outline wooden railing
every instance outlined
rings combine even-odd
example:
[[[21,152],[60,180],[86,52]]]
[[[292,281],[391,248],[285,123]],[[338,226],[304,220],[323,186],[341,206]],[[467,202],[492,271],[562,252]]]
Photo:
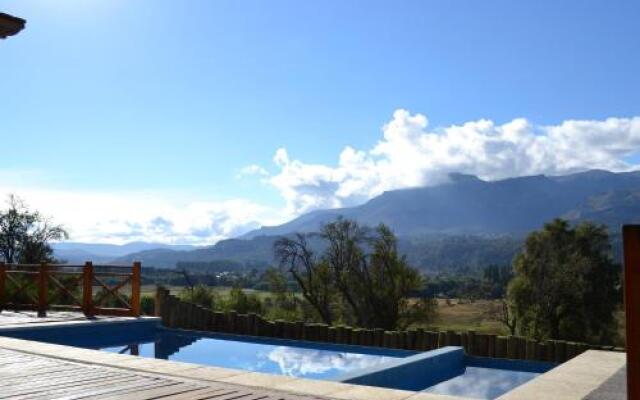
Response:
[[[625,316],[626,322],[625,327],[627,362],[626,368],[627,394],[627,399],[640,399],[640,225],[624,225],[623,230],[624,262],[624,294]]]
[[[39,316],[46,316],[48,309],[81,311],[88,316],[101,315],[140,316],[140,288],[141,264],[137,261],[131,266],[94,266],[90,261],[82,265],[42,264],[10,264],[0,263],[0,309],[37,310]]]

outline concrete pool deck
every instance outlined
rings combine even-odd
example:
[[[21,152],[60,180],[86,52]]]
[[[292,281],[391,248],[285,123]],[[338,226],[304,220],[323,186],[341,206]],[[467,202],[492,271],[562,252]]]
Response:
[[[621,400],[626,399],[626,376],[620,374],[620,370],[625,368],[626,362],[626,353],[590,350],[558,366],[553,369],[501,396],[498,400],[529,400],[540,399],[569,400],[578,399],[601,400]]]
[[[460,397],[374,387],[327,381],[323,381],[215,367],[105,352],[28,340],[3,337],[3,331],[8,334],[12,331],[27,329],[34,330],[56,326],[80,326],[157,321],[155,317],[134,318],[126,317],[105,317],[89,319],[76,315],[53,315],[45,321],[41,318],[18,316],[3,311],[0,315],[0,351],[18,352],[41,358],[42,362],[67,362],[118,370],[135,378],[140,374],[150,374],[171,379],[182,384],[203,384],[209,388],[233,388],[245,390],[257,390],[255,398],[260,398],[259,393],[281,394],[281,396],[263,398],[354,400],[463,400]],[[577,357],[501,396],[500,400],[556,399],[561,400],[585,399],[594,400],[621,400],[626,398],[624,373],[619,372],[625,365],[625,353],[601,351],[588,351]],[[76,390],[86,390],[80,384]]]

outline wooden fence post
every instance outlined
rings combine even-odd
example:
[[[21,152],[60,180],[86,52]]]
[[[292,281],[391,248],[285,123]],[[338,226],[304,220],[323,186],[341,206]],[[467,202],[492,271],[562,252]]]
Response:
[[[4,308],[6,303],[6,266],[5,262],[0,262],[0,311],[1,313]]]
[[[525,359],[526,357],[526,338],[518,336],[516,338],[516,344],[517,348],[516,357],[518,359]]]
[[[163,318],[163,315],[165,312],[163,308],[164,307],[165,299],[167,295],[167,290],[163,286],[159,285],[156,288],[154,303],[154,316]]]
[[[555,341],[551,340],[547,340],[545,343],[546,350],[545,361],[551,362],[555,362]]]
[[[626,325],[627,385],[627,395],[629,399],[633,399],[640,398],[640,338],[640,316],[637,315],[640,311],[640,225],[624,225],[623,230],[624,264],[624,298]]]
[[[496,335],[494,334],[489,334],[487,337],[487,357],[495,358],[496,354]]]
[[[471,355],[476,355],[476,348],[475,331],[471,330],[470,329],[467,333],[468,354]]]
[[[518,357],[518,340],[516,336],[510,335],[507,339],[507,357],[505,358],[513,359],[517,359]]]
[[[136,317],[140,317],[140,297],[141,275],[141,263],[137,261],[133,263],[132,269],[131,290],[131,312],[132,316]]]
[[[375,330],[374,328],[374,346],[381,347],[385,346],[384,345],[384,339],[385,333],[384,329],[380,328],[376,328]]]
[[[38,274],[38,317],[46,317],[47,305],[47,282],[48,278],[47,273],[47,262],[42,262],[39,267]]]
[[[561,340],[559,340],[555,342],[555,359],[556,363],[562,363],[566,361],[566,342]]]
[[[525,359],[528,360],[536,360],[536,341],[532,339],[527,339],[526,342]]]
[[[93,279],[94,272],[92,262],[86,261],[83,270],[83,311],[86,316],[91,317],[94,315],[93,298],[93,285],[94,277]]]
[[[508,338],[504,336],[497,336],[496,338],[495,353],[495,357],[498,358],[507,358]]]

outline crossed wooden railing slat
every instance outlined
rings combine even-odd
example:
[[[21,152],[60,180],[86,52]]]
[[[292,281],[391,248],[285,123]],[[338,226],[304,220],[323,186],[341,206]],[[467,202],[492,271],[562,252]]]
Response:
[[[42,263],[38,265],[0,263],[0,311],[8,306],[17,309],[37,309],[40,316],[45,316],[47,310],[52,308],[81,310],[88,316],[103,315],[140,316],[140,298],[141,264],[136,261],[131,267],[115,266],[95,266],[89,261],[82,266],[60,265]],[[115,300],[116,307],[104,307],[105,302],[110,298]],[[122,292],[128,285],[132,289],[129,300]],[[93,290],[95,286],[101,291],[94,297]],[[82,292],[78,291],[82,286]],[[54,302],[59,300],[60,304]]]

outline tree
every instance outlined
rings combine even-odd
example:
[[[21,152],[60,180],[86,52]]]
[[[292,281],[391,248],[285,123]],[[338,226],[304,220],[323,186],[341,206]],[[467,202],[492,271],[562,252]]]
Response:
[[[275,257],[279,261],[281,268],[285,268],[292,276],[300,288],[302,295],[311,305],[324,323],[331,325],[334,321],[334,313],[332,307],[334,299],[335,290],[329,268],[329,265],[325,262],[318,262],[315,258],[314,252],[310,248],[305,235],[300,234],[296,234],[294,238],[281,237],[274,244]]]
[[[314,307],[324,322],[330,324],[338,320],[369,328],[375,327],[390,330],[416,322],[430,320],[435,308],[432,300],[426,298],[415,300],[411,299],[423,286],[423,279],[417,270],[408,265],[404,256],[400,256],[397,249],[397,239],[389,228],[381,224],[375,229],[370,229],[350,220],[339,218],[321,227],[320,234],[313,234],[323,242],[324,251],[318,257],[311,249],[305,235],[296,235],[295,239],[281,238],[275,243],[275,252],[281,266],[287,267],[300,287],[304,298]]]
[[[505,297],[508,284],[513,277],[513,265],[497,265],[493,264],[483,268],[483,276],[484,296],[493,299],[501,299]]]
[[[231,311],[235,311],[241,314],[254,313],[262,313],[263,307],[261,299],[254,293],[246,293],[240,286],[234,285],[230,291],[228,296],[225,300],[224,309]]]
[[[184,287],[180,293],[180,298],[184,301],[199,305],[206,308],[213,309],[217,309],[221,301],[220,297],[218,295],[210,286],[199,284],[192,287]]]
[[[619,284],[619,266],[613,263],[609,238],[605,226],[584,223],[572,228],[565,220],[558,219],[546,224],[542,230],[531,233],[527,238],[523,252],[514,259],[515,276],[508,287],[508,298],[520,333],[539,339],[547,338],[586,341],[611,342],[615,334],[614,311],[620,300],[617,288]]]
[[[0,254],[4,262],[11,263],[25,263],[54,262],[53,251],[50,242],[56,240],[68,239],[68,235],[62,226],[56,225],[36,211],[31,211],[17,196],[9,195],[8,208],[0,213]]]
[[[265,272],[264,277],[267,281],[269,291],[271,295],[265,299],[265,307],[268,311],[268,314],[271,319],[277,319],[294,320],[299,319],[298,304],[298,300],[293,292],[289,290],[289,287],[286,275],[278,269],[274,268],[270,268]]]

